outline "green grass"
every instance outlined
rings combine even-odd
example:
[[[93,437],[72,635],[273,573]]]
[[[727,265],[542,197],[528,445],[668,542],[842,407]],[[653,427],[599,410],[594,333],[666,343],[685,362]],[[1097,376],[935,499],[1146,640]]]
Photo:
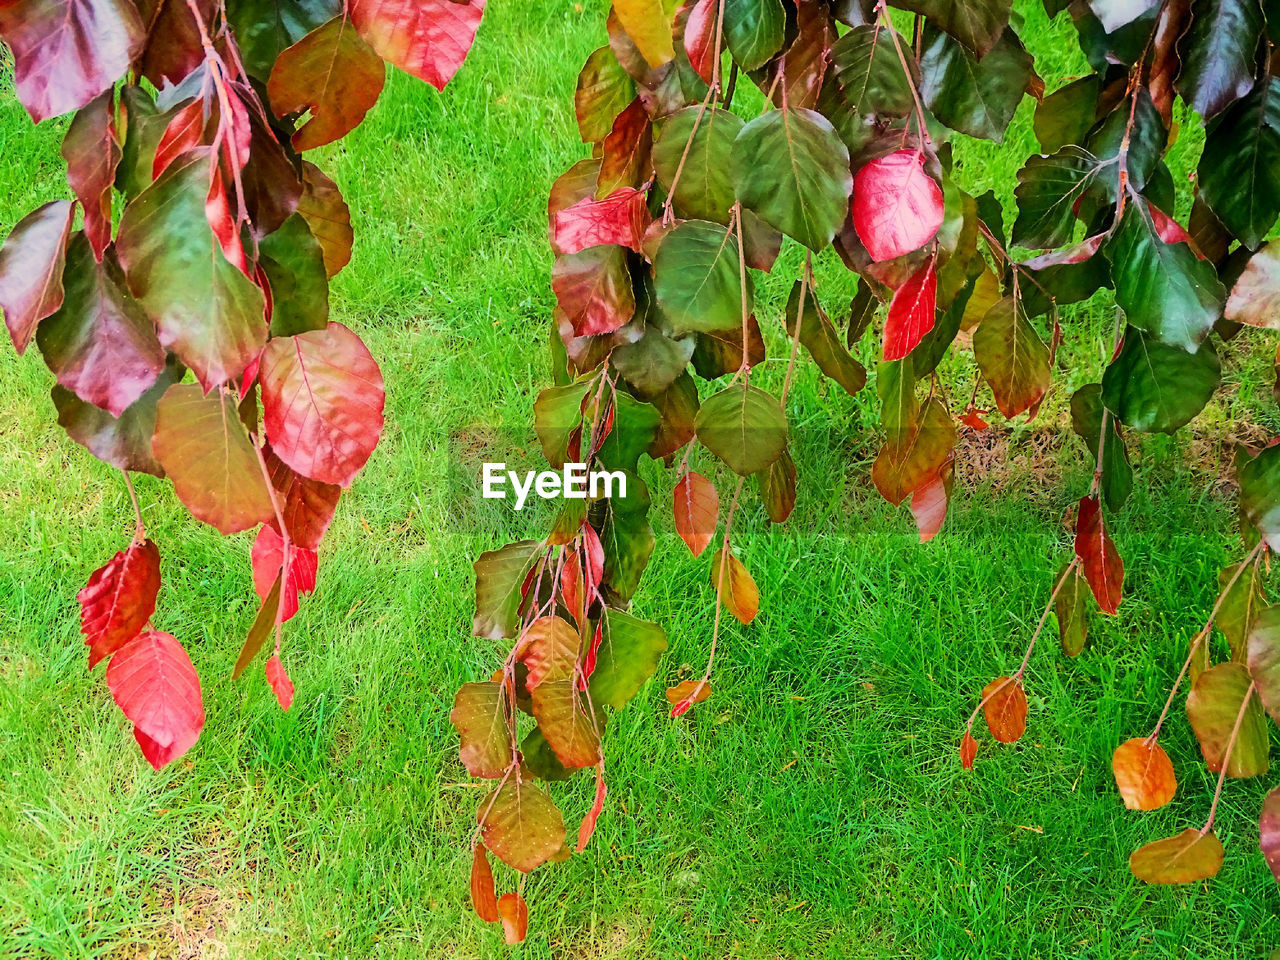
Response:
[[[390,398],[384,442],[342,506],[322,555],[319,589],[288,629],[285,655],[299,692],[293,711],[281,714],[256,668],[234,685],[228,673],[253,614],[247,536],[224,539],[184,515],[165,483],[139,481],[148,525],[165,558],[157,625],[186,642],[203,678],[208,726],[188,758],[156,776],[142,760],[100,677],[86,671],[73,597],[92,570],[126,542],[132,525],[121,480],[60,433],[47,397],[51,379],[37,357],[0,353],[0,811],[0,957],[390,958],[507,956],[498,936],[466,907],[467,827],[481,792],[460,767],[447,715],[455,687],[490,672],[499,649],[470,637],[472,558],[512,536],[541,534],[546,512],[505,513],[473,497],[479,459],[534,462],[527,431],[532,400],[549,379],[543,346],[551,304],[544,198],[552,177],[580,155],[570,102],[577,66],[604,38],[601,2],[492,4],[469,64],[443,96],[397,74],[362,128],[320,160],[341,184],[356,217],[356,258],[334,285],[334,316],[361,332],[382,364]],[[879,500],[868,483],[874,392],[850,400],[806,371],[790,401],[803,485],[795,518],[776,530],[750,500],[736,541],[763,591],[763,611],[751,628],[728,627],[711,699],[679,723],[668,721],[660,688],[704,664],[713,611],[706,560],[691,561],[658,508],[659,543],[636,610],[667,625],[672,643],[655,679],[606,732],[611,796],[588,852],[530,877],[530,958],[1238,957],[1263,955],[1280,940],[1276,889],[1256,847],[1256,811],[1267,782],[1228,783],[1218,823],[1229,857],[1215,881],[1178,890],[1142,886],[1124,865],[1134,847],[1203,820],[1213,785],[1178,714],[1165,737],[1184,788],[1164,811],[1126,814],[1110,780],[1108,756],[1120,739],[1149,730],[1192,634],[1212,603],[1216,570],[1239,550],[1214,445],[1248,420],[1275,429],[1264,338],[1246,334],[1225,350],[1228,390],[1199,420],[1197,438],[1151,440],[1135,453],[1143,483],[1114,528],[1129,573],[1120,617],[1095,621],[1090,649],[1068,662],[1049,637],[1032,661],[1030,731],[1020,744],[994,750],[985,734],[975,774],[960,772],[955,745],[981,685],[1016,664],[1069,543],[1060,516],[1086,486],[1085,452],[1072,440],[1046,458],[1031,453],[1035,425],[1013,429],[1010,469],[987,477],[961,465],[961,494],[941,537],[921,548],[908,514]],[[0,104],[0,231],[41,201],[64,195],[57,121],[33,129],[7,93]],[[1042,419],[1057,430],[1067,395],[1100,372],[1112,308],[1103,298],[1065,317],[1069,362]],[[956,154],[964,185],[1009,194],[1014,172],[1034,147],[1026,104],[1004,149],[970,144]],[[1081,67],[1065,17],[1050,26],[1037,5],[1027,11],[1033,50],[1050,89]],[[777,307],[800,261],[791,249],[762,287],[774,356],[782,356]],[[834,311],[851,290],[850,277],[827,255],[818,263],[822,298]],[[586,779],[559,792],[573,826],[590,803]],[[972,366],[961,356],[946,368],[954,396],[967,389]],[[656,504],[668,501],[671,478],[649,470]],[[1197,148],[1187,126],[1179,162],[1189,169]]]

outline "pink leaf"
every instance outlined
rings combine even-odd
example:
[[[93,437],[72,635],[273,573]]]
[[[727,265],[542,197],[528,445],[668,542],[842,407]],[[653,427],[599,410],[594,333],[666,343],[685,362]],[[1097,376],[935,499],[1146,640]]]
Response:
[[[285,712],[289,710],[294,698],[294,686],[278,655],[273,655],[267,662],[265,666],[265,676],[273,690],[280,706]]]
[[[605,244],[617,244],[639,252],[650,220],[644,193],[632,187],[621,187],[599,201],[589,196],[553,214],[552,247],[557,254],[576,253],[589,247]]]
[[[718,0],[698,0],[690,13],[685,27],[683,40],[685,51],[693,68],[704,82],[710,84],[712,80],[715,58],[715,33],[717,28]]]
[[[261,600],[266,598],[282,570],[283,558],[283,540],[272,526],[262,525],[251,550],[251,558],[255,591]],[[300,594],[309,594],[314,590],[317,578],[318,560],[316,551],[292,545],[288,579],[282,594],[281,622],[289,620],[298,610]]]
[[[154,612],[160,583],[160,559],[158,549],[152,541],[146,540],[117,553],[107,564],[93,573],[87,584],[77,595],[81,608],[81,630],[89,647],[89,664],[90,668],[113,653],[140,633]]]
[[[949,458],[946,463],[923,484],[912,493],[910,507],[917,524],[921,543],[928,542],[937,534],[945,522],[949,501],[951,484],[954,471],[954,458]]]
[[[442,90],[463,63],[472,44],[485,7],[486,0],[351,0],[350,11],[352,22],[364,40],[385,60]]]
[[[935,325],[937,278],[934,261],[931,257],[928,263],[909,278],[896,292],[890,306],[884,332],[884,361],[903,360]]]
[[[593,804],[580,826],[576,850],[579,854],[584,851],[593,834],[607,794],[607,786],[602,773],[598,770],[595,796]]]
[[[917,150],[903,149],[869,163],[860,169],[854,179],[852,212],[855,229],[871,257],[876,262],[892,259],[919,248],[935,236],[942,223],[944,207],[942,193],[938,185],[923,169],[923,154]]]
[[[259,374],[262,396],[264,426],[272,448],[280,460],[306,478],[347,487],[374,451],[382,430],[385,393],[380,369],[359,337],[340,323],[330,322],[326,329],[272,339],[263,350]]]
[[[112,657],[106,670],[106,681],[116,703],[135,727],[135,737],[149,762],[156,770],[186,753],[199,737],[205,718],[198,675],[182,645],[170,634],[149,630],[123,646]]]

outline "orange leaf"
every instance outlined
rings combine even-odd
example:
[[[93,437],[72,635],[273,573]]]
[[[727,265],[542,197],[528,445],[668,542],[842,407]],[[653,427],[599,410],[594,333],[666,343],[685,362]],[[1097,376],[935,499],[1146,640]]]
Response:
[[[696,557],[703,552],[713,537],[718,518],[718,494],[713,484],[700,474],[690,471],[681,478],[674,490],[674,511],[676,531]]]
[[[494,886],[494,881],[486,850],[481,844],[476,844],[473,851],[473,861],[470,878],[470,891],[473,908],[480,919],[486,922],[498,922],[499,916]]]
[[[746,568],[731,551],[721,547],[714,556],[712,567],[712,585],[716,586],[719,599],[741,624],[749,624],[757,615],[759,608],[759,594],[756,584]]]
[[[267,662],[265,666],[265,675],[276,696],[281,709],[287,712],[293,702],[295,690],[294,686],[278,655],[273,655]]]
[[[1028,706],[1025,694],[1019,681],[1008,677],[1000,677],[988,684],[982,692],[984,716],[994,738],[1000,742],[1011,743],[1019,740],[1025,731]]]
[[[1151,884],[1186,884],[1213,877],[1220,869],[1224,856],[1222,844],[1212,831],[1202,836],[1199,830],[1187,828],[1181,834],[1147,844],[1133,853],[1130,858],[1130,871],[1139,879]]]
[[[706,699],[712,692],[709,683],[702,683],[699,690],[699,681],[691,681],[687,680],[667,689],[665,695],[669,702],[674,705],[670,716],[675,717],[682,715],[693,705]]]
[[[585,849],[593,834],[607,794],[607,786],[601,772],[598,769],[595,799],[591,808],[581,823],[580,827],[576,852],[580,853]]]
[[[1106,530],[1098,497],[1083,497],[1079,504],[1074,548],[1082,563],[1083,571],[1100,609],[1105,613],[1114,615],[1122,598],[1123,562]]]
[[[528,925],[528,908],[520,894],[506,893],[498,900],[496,908],[502,922],[505,942],[509,945],[520,944],[526,937]]]
[[[972,736],[967,729],[961,742],[960,752],[962,767],[967,770],[972,770],[978,747],[977,741]]]
[[[1156,742],[1149,742],[1142,738],[1133,738],[1118,746],[1113,755],[1112,766],[1117,785],[1127,808],[1133,810],[1154,810],[1168,803],[1175,795],[1177,784],[1172,763],[1163,748]]]

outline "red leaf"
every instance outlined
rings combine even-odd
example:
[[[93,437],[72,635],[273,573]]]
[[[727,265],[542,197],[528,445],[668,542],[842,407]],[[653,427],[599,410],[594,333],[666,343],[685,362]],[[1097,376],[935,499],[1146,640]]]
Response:
[[[298,547],[313,550],[317,549],[334,515],[341,493],[340,486],[320,482],[301,476],[286,465],[268,448],[265,459],[272,486],[276,489],[284,522],[293,543]],[[277,527],[274,517],[270,526]]]
[[[151,540],[145,540],[117,553],[109,562],[92,574],[87,584],[77,595],[81,608],[81,630],[89,647],[89,668],[93,667],[140,633],[154,612],[160,583],[159,550]]]
[[[292,145],[298,152],[312,149],[339,139],[359,124],[377,101],[385,81],[385,65],[345,15],[340,15],[321,25],[281,53],[272,70],[268,84],[268,93],[273,111],[280,117],[309,113],[309,118],[292,137]],[[376,0],[366,6],[376,6]]]
[[[664,694],[673,707],[669,715],[673,718],[680,716],[688,710],[691,706],[708,698],[712,691],[709,683],[698,681],[686,680],[666,690]]]
[[[638,187],[648,179],[652,171],[651,154],[653,136],[651,119],[641,98],[637,97],[617,118],[611,131],[601,144],[601,168],[598,179],[598,194],[607,194],[620,187],[627,186]]]
[[[588,689],[588,682],[593,674],[597,664],[598,651],[602,641],[602,631],[603,617],[596,625],[592,640],[583,662],[579,683],[579,688],[584,691]]]
[[[852,213],[855,230],[873,260],[877,262],[892,259],[919,248],[935,236],[943,220],[943,197],[938,184],[923,171],[923,154],[917,150],[903,149],[868,163],[855,174],[852,204]]]
[[[936,305],[937,277],[933,257],[926,265],[915,273],[896,291],[890,306],[884,332],[884,360],[893,361],[905,358],[934,326]]]
[[[255,591],[260,599],[265,599],[270,592],[277,578],[281,575],[283,560],[283,539],[272,526],[262,525],[251,549],[251,558]],[[299,594],[309,594],[314,590],[317,576],[318,560],[316,551],[292,545],[291,550],[288,579],[281,597],[281,622],[289,620],[298,610]]]
[[[106,670],[106,681],[115,701],[125,715],[135,726],[135,736],[149,762],[158,770],[169,762],[185,754],[198,739],[205,719],[198,676],[182,645],[170,634],[149,630],[123,646],[112,657]]]
[[[156,149],[152,167],[152,180],[158,179],[165,169],[185,152],[201,144],[208,118],[206,102],[202,99],[196,99],[175,113],[161,137]]]
[[[81,108],[109,88],[123,75],[144,42],[145,32],[135,5],[127,0],[42,0],[36,3],[10,0],[0,4],[0,35],[12,51],[17,95],[35,122]]]
[[[674,507],[675,525],[677,532],[695,556],[699,556],[709,544],[714,534],[718,520],[718,496],[715,486],[707,479],[698,473],[689,471],[678,481],[674,493]]]
[[[78,112],[72,120],[63,141],[61,152],[67,164],[67,179],[84,209],[84,231],[98,261],[111,238],[112,224],[112,188],[121,152],[114,125],[112,92],[106,91]]]
[[[970,405],[958,418],[960,422],[976,431],[981,431],[986,429],[990,426],[983,418],[983,414],[987,412]]]
[[[294,698],[294,686],[284,667],[278,655],[273,655],[267,662],[265,666],[265,676],[273,690],[280,706],[285,712],[289,710]]]
[[[631,187],[621,187],[600,201],[589,196],[553,214],[552,247],[556,254],[576,253],[586,248],[603,244],[617,244],[639,252],[650,220],[644,193]]]
[[[1082,564],[1083,571],[1100,609],[1105,613],[1114,615],[1122,598],[1123,572],[1123,562],[1106,530],[1098,497],[1083,497],[1079,504],[1074,549]]]
[[[1154,810],[1168,803],[1175,795],[1177,784],[1173,766],[1165,751],[1158,743],[1139,738],[1131,738],[1116,748],[1112,759],[1113,773],[1126,808],[1133,810]]]
[[[717,27],[718,0],[698,0],[690,13],[685,27],[683,40],[685,51],[693,68],[704,82],[710,84],[712,80],[715,60],[715,35]]]
[[[528,922],[528,911],[526,903],[519,894],[507,893],[498,900],[497,910],[503,924],[505,944],[514,945],[523,942],[527,934]]]
[[[636,310],[634,291],[624,248],[614,245],[601,245],[557,257],[552,269],[552,286],[560,310],[572,328],[573,334],[579,337],[612,332],[631,320]]]
[[[498,911],[493,877],[486,850],[482,844],[477,843],[473,848],[473,861],[470,877],[470,891],[473,908],[480,919],[488,923],[496,922],[500,919]]]
[[[1154,205],[1148,202],[1147,207],[1152,219],[1156,234],[1164,242],[1168,244],[1183,242],[1187,244],[1199,259],[1204,259],[1204,255],[1200,252],[1189,233],[1178,222]]]
[[[306,478],[347,487],[374,451],[382,430],[385,395],[381,371],[358,336],[340,323],[330,322],[325,330],[272,339],[262,353],[260,372],[264,426],[273,450],[282,462]]]
[[[960,755],[963,768],[967,770],[973,769],[975,759],[978,746],[977,742],[972,736],[970,732],[966,729],[960,748]]]
[[[351,20],[363,38],[385,60],[442,90],[463,63],[472,44],[485,7],[486,0],[351,0],[350,9]]]
[[[988,684],[982,691],[984,717],[994,738],[1000,742],[1009,743],[1017,741],[1025,731],[1028,706],[1025,693],[1019,681],[1006,677],[1000,677]]]
[[[68,239],[75,208],[71,202],[60,200],[45,204],[19,221],[0,248],[0,309],[17,352],[21,355],[29,344],[39,321],[57,311],[64,300],[63,276]]]
[[[607,794],[607,786],[602,774],[598,770],[595,796],[593,804],[580,826],[576,850],[579,854],[584,851],[593,834]]]

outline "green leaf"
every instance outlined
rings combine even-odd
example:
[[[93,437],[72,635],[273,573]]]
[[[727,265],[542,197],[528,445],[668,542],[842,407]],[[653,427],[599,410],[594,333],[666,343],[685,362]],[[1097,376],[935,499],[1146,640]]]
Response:
[[[786,446],[788,432],[786,418],[777,400],[770,394],[754,386],[740,384],[725,388],[702,403],[695,424],[698,440],[710,451],[740,476],[746,477],[766,468],[780,457]]]
[[[1078,146],[1068,145],[1050,156],[1032,156],[1018,173],[1018,185],[1014,190],[1019,212],[1012,229],[1013,244],[1035,249],[1058,247],[1071,241],[1075,226],[1075,204],[1094,182],[1103,167],[1095,156]]]
[[[581,406],[595,380],[582,380],[563,386],[547,388],[540,393],[534,404],[534,426],[545,456],[549,464],[557,470],[563,467],[568,457],[568,449],[572,433],[582,424]]]
[[[765,222],[813,250],[819,251],[828,246],[848,215],[853,182],[849,167],[849,153],[830,122],[814,111],[802,109],[769,110],[746,125],[738,135],[732,150],[732,175],[737,199]]]
[[[894,0],[892,6],[922,14],[982,58],[997,42],[1009,22],[1012,0]]]
[[[671,335],[681,336],[694,331],[716,333],[741,329],[743,304],[738,245],[734,233],[721,225],[699,220],[689,220],[679,225],[663,238],[654,260],[655,292],[658,303],[671,323]],[[748,304],[754,295],[750,274],[745,280]]]
[[[157,327],[161,343],[190,367],[206,391],[239,376],[266,343],[265,301],[261,290],[225,257],[206,216],[205,207],[212,175],[212,153],[206,148],[197,148],[183,160],[172,163],[158,179],[126,207],[118,232],[117,251],[131,289]]]
[[[1238,468],[1237,476],[1240,487],[1239,504],[1241,513],[1256,528],[1271,550],[1280,550],[1280,446],[1270,446],[1261,451],[1256,457]]]
[[[543,545],[535,541],[527,540],[508,544],[496,550],[484,552],[474,563],[476,594],[473,630],[474,636],[496,640],[513,637],[518,631],[523,597],[521,591],[525,579],[543,552]]]
[[[485,845],[497,857],[515,869],[527,873],[548,860],[565,844],[565,830],[561,813],[544,790],[513,776],[482,800],[477,815]]]
[[[232,671],[232,680],[238,679],[246,668],[258,654],[275,627],[279,605],[282,577],[282,573],[277,573],[270,589],[262,600],[258,611],[247,635]]]
[[[674,339],[667,337],[657,325],[651,323],[646,326],[639,340],[613,348],[611,356],[613,364],[624,379],[644,395],[651,397],[664,392],[688,366],[696,344],[695,335]]]
[[[919,404],[915,394],[914,358],[910,355],[899,361],[882,361],[877,366],[876,390],[881,402],[881,426],[885,429],[889,443],[902,443],[913,428],[919,411]]]
[[[1221,315],[1226,294],[1212,264],[1198,259],[1186,243],[1165,243],[1158,234],[1146,204],[1134,201],[1127,204],[1120,223],[1102,249],[1110,263],[1117,304],[1124,310],[1129,323],[1167,344],[1195,351]]]
[[[153,444],[154,454],[173,483],[176,494],[193,516],[228,535],[272,520],[275,513],[254,445],[237,413],[236,401],[230,393],[216,392],[206,396],[197,384],[181,384],[170,387],[158,404]]]
[[[872,468],[872,480],[883,497],[896,506],[917,489],[935,477],[954,449],[956,436],[955,425],[943,402],[936,397],[926,401],[905,429],[890,430]]]
[[[1225,589],[1215,623],[1229,643],[1233,661],[1243,663],[1248,659],[1249,637],[1266,603],[1263,588],[1263,579],[1253,563],[1245,561],[1243,571],[1238,564],[1229,566],[1220,571],[1218,579],[1220,586]],[[1268,701],[1264,695],[1263,702],[1265,707]],[[1234,578],[1230,588],[1226,589],[1227,585]]]
[[[1132,328],[1127,331],[1122,349],[1106,370],[1102,382],[1102,400],[1124,424],[1138,431],[1173,433],[1192,420],[1207,404],[1220,380],[1220,363],[1211,341],[1206,341],[1195,353],[1155,340]]]
[[[851,151],[861,149],[873,136],[867,118],[905,118],[913,108],[911,89],[896,54],[890,32],[882,26],[861,25],[854,28],[830,46],[830,71],[823,85],[819,102],[820,110],[830,121]]]
[[[1092,594],[1088,584],[1076,569],[1067,562],[1057,576],[1062,583],[1055,601],[1055,610],[1058,622],[1062,650],[1067,656],[1074,657],[1081,653],[1085,645],[1089,626],[1088,619]]]
[[[647,487],[636,474],[626,473],[626,496],[615,496],[604,499],[593,506],[593,517],[600,517],[600,522],[595,524],[600,531],[600,538],[604,553],[605,582],[622,602],[629,602],[637,590],[655,543],[654,533],[648,520],[650,497]]]
[[[342,12],[340,0],[226,0],[226,15],[235,37],[245,69],[254,78],[264,83],[269,79],[271,69],[281,53],[315,29]]]
[[[1224,850],[1220,841],[1213,832],[1202,835],[1199,830],[1189,827],[1180,834],[1144,845],[1130,856],[1130,870],[1138,879],[1155,884],[1188,884],[1211,878],[1219,872],[1224,856]]]
[[[805,294],[804,310],[799,331],[800,339],[822,372],[840,385],[851,395],[855,395],[865,386],[867,375],[865,367],[851,356],[840,336],[826,315],[817,304],[814,291],[809,288]],[[795,281],[786,307],[785,318],[788,335],[794,338],[796,334],[796,318],[799,311],[801,281]]]
[[[622,469],[635,472],[639,457],[654,439],[661,420],[661,415],[653,405],[639,400],[619,390],[615,395],[613,427],[598,450],[598,460],[603,467],[610,470]]]
[[[289,336],[327,328],[329,314],[329,289],[322,248],[303,217],[296,213],[289,216],[279,228],[264,238],[259,245],[260,263],[269,281],[272,298],[272,314],[270,328],[272,336]]]
[[[589,680],[589,691],[594,705],[606,704],[616,709],[624,707],[652,675],[667,644],[666,632],[657,624],[642,620],[617,609],[606,607],[601,620],[601,642],[597,652],[596,667]]]
[[[979,60],[969,49],[946,33],[927,25],[924,34],[924,44],[920,62],[921,85],[920,92],[925,104],[940,122],[962,133],[1000,143],[1026,89],[1032,73],[1032,59],[1012,29],[1006,28],[994,46]]]
[[[1256,248],[1270,231],[1280,213],[1280,78],[1269,77],[1244,98],[1226,111],[1210,125],[1197,173],[1201,195],[1221,222],[1250,249]]]
[[[535,726],[520,744],[523,771],[535,777],[552,782],[570,780],[576,772],[567,768],[561,763],[540,729]]]
[[[1159,168],[1167,142],[1168,132],[1161,116],[1145,87],[1141,87],[1134,104],[1127,97],[1106,117],[1084,145],[1103,163],[1116,160],[1127,136],[1128,140],[1127,166],[1128,186],[1141,192]],[[1118,169],[1112,165],[1115,174],[1101,179],[1099,185],[1107,190],[1108,201],[1114,201],[1118,182]]]
[[[655,437],[647,451],[648,455],[655,460],[663,459],[686,445],[695,435],[694,422],[699,405],[697,385],[688,372],[684,372],[662,393],[651,398],[651,402],[658,409],[662,419]]]
[[[684,218],[727,223],[735,198],[730,172],[734,141],[745,123],[737,116],[725,109],[710,108],[704,112],[695,132],[693,127],[702,108],[694,106],[681,110],[665,120],[653,149],[653,163],[659,183],[669,191],[675,182],[674,205]],[[679,181],[675,180],[676,170],[680,169]]]
[[[788,451],[784,450],[781,456],[766,469],[755,474],[758,489],[762,505],[771,522],[777,524],[785,522],[789,517],[795,506],[797,473],[795,465]]]
[[[673,11],[670,5],[662,0],[615,0],[613,8],[619,22],[649,67],[656,69],[674,58],[672,34]]]
[[[460,737],[460,758],[467,770],[472,776],[489,779],[501,779],[512,764],[511,735],[508,726],[506,696],[501,683],[492,681],[463,684],[457,692],[449,718]]]
[[[1197,679],[1187,699],[1186,712],[1200,745],[1205,761],[1211,772],[1217,773],[1222,770],[1227,747],[1245,698],[1249,698],[1227,766],[1227,777],[1244,778],[1264,775],[1269,770],[1269,734],[1261,704],[1251,688],[1252,679],[1248,670],[1238,663],[1223,663],[1205,670]]]
[[[1003,415],[1010,419],[1038,405],[1048,389],[1051,377],[1048,348],[1027,317],[1020,301],[1010,295],[997,303],[986,315],[974,333],[973,344],[975,359],[983,376],[991,386],[998,407]]]
[[[1096,110],[1101,93],[1101,78],[1096,74],[1090,74],[1065,85],[1046,97],[1037,105],[1034,116],[1033,129],[1044,153],[1054,153],[1068,145],[1082,142],[1095,121]]]
[[[1253,89],[1258,48],[1265,28],[1263,12],[1257,0],[1195,0],[1191,7],[1191,23],[1179,46],[1181,66],[1176,86],[1185,101],[1207,120]]]
[[[785,35],[786,18],[780,0],[724,0],[724,41],[731,55],[743,71],[751,71],[760,67],[782,48]]]
[[[1132,490],[1133,472],[1127,456],[1122,438],[1116,425],[1116,418],[1112,415],[1108,420],[1107,436],[1102,455],[1102,490],[1108,509],[1118,511],[1128,499]],[[1096,466],[1104,407],[1102,384],[1087,384],[1076,391],[1071,397],[1070,406],[1073,430],[1083,440]]]

